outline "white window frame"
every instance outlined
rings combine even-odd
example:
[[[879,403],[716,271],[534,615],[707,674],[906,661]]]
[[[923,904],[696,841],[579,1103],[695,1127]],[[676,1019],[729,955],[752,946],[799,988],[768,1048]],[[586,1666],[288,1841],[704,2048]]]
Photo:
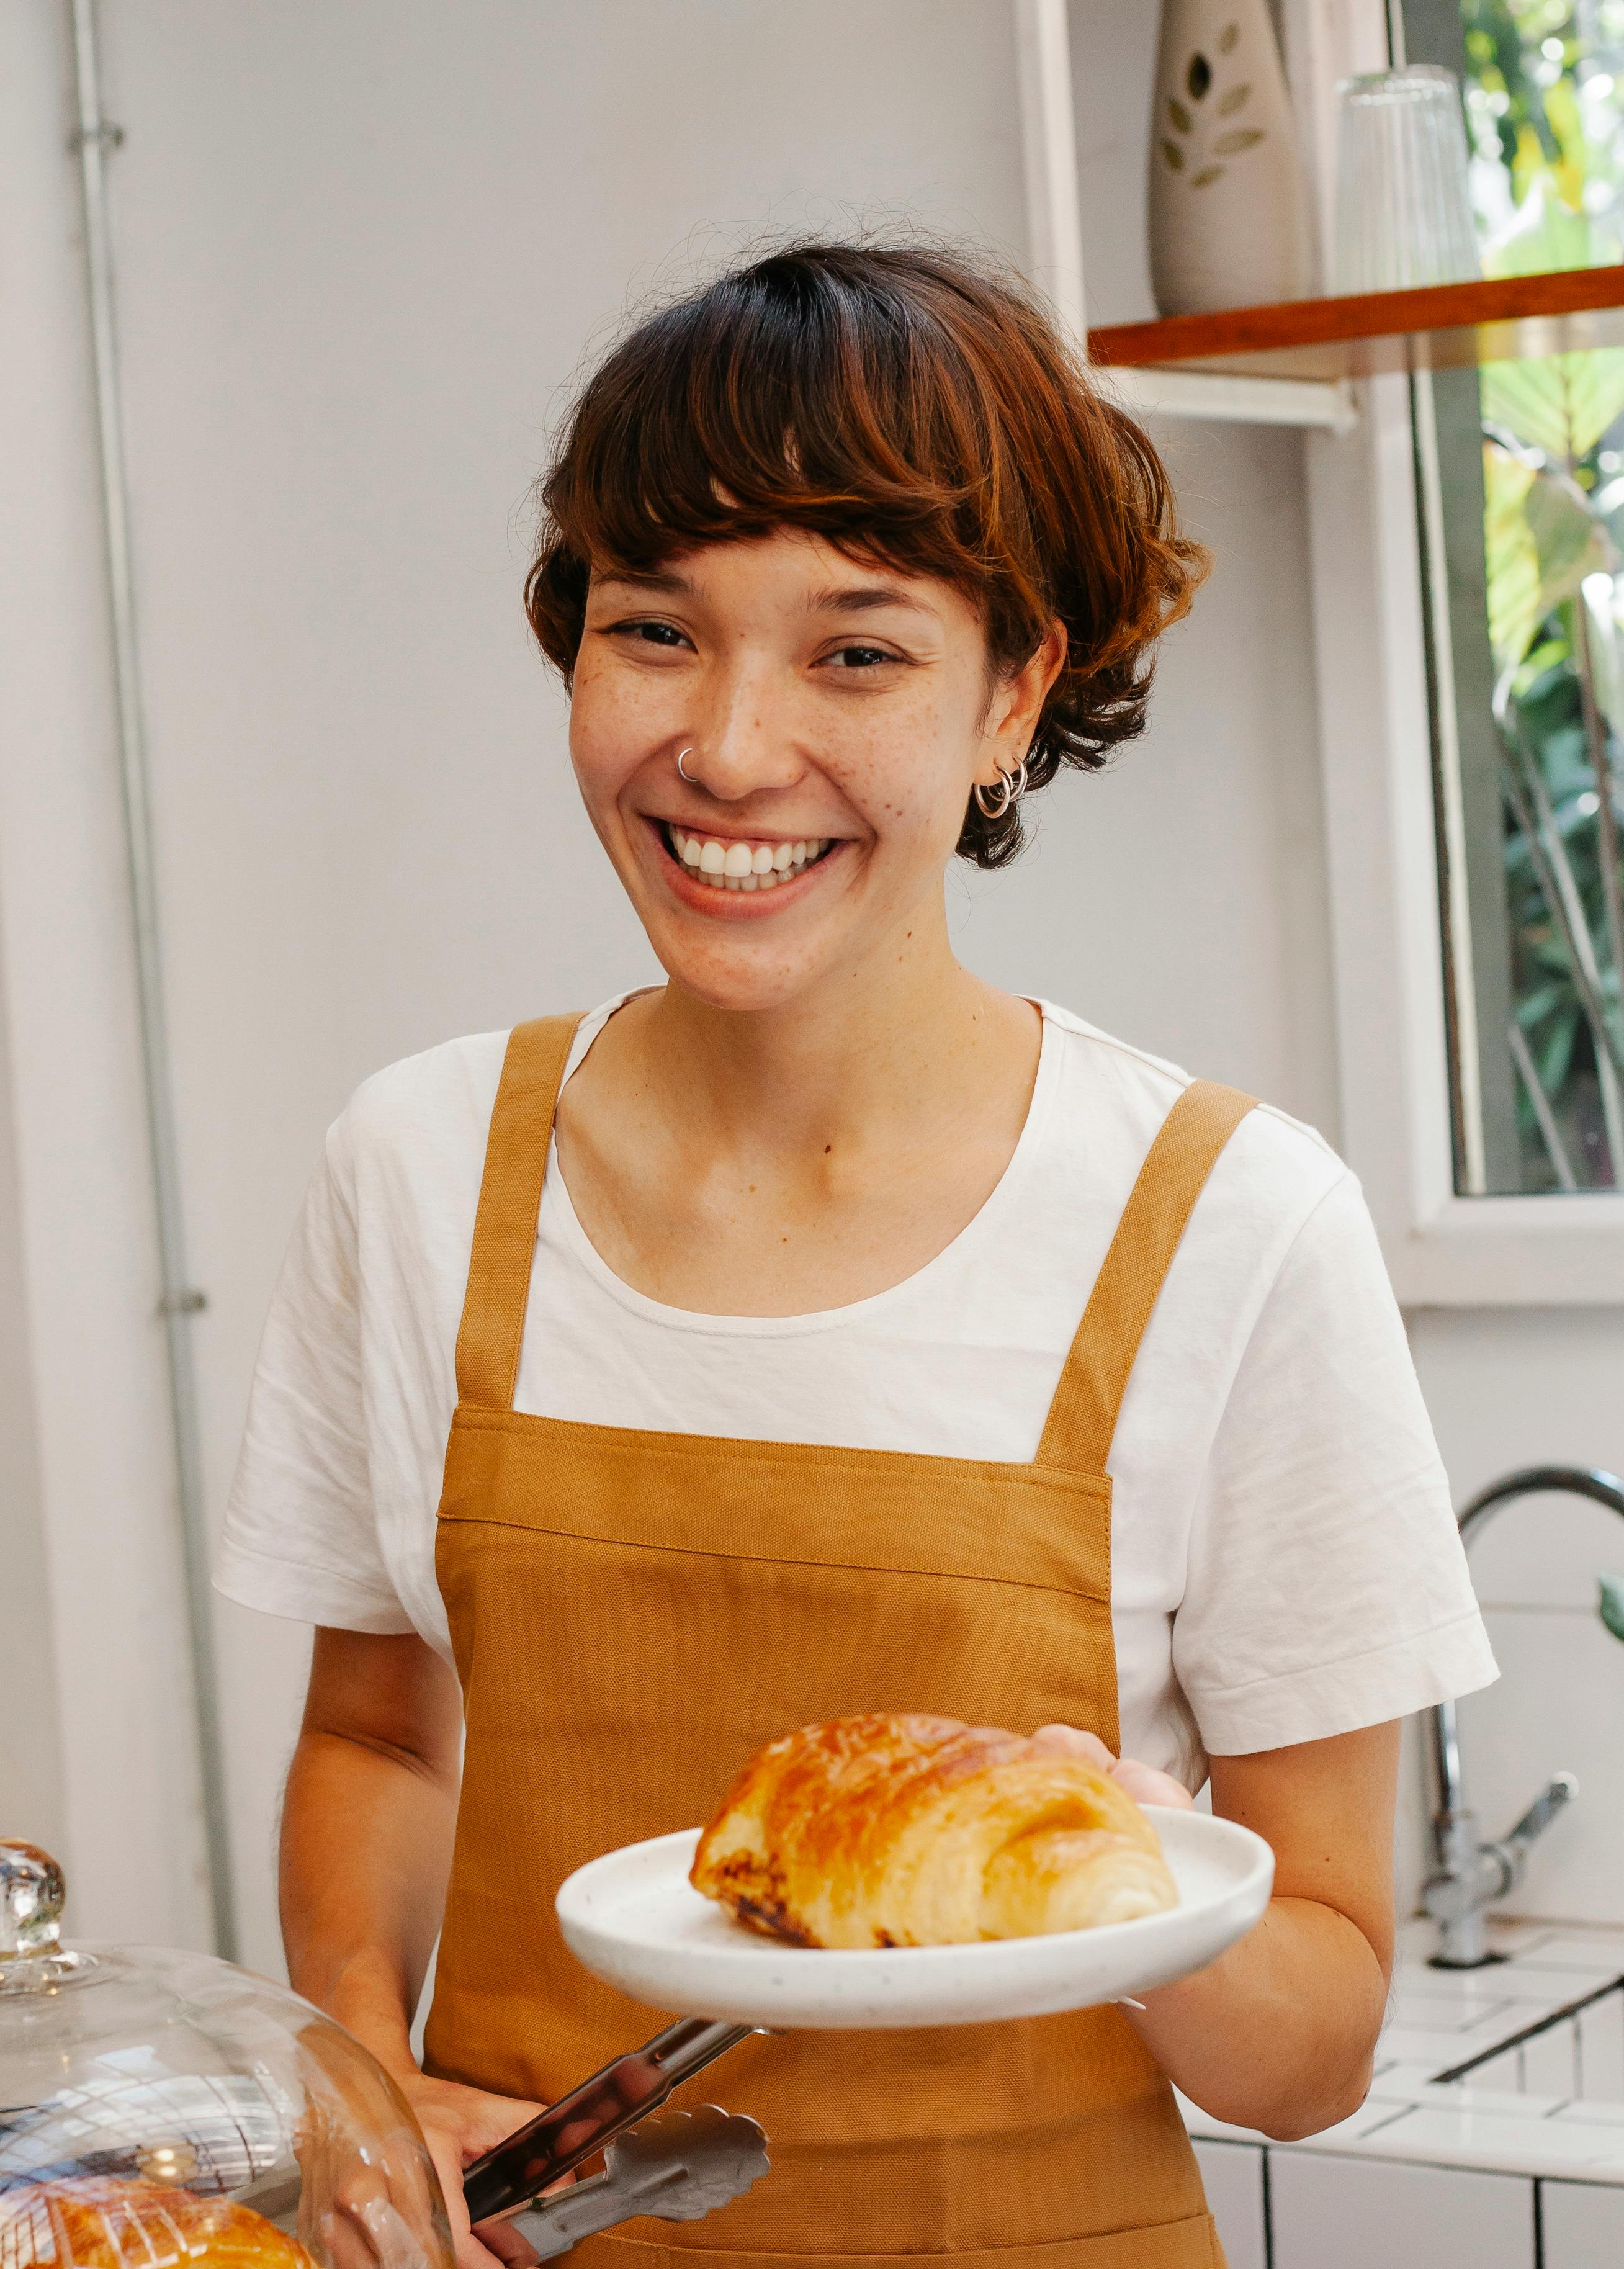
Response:
[[[1437,836],[1453,834],[1453,809],[1435,810],[1423,586],[1409,381],[1395,375],[1361,385],[1359,429],[1341,441],[1310,433],[1306,442],[1319,727],[1323,770],[1344,1151],[1363,1181],[1399,1297],[1407,1306],[1624,1304],[1624,1194],[1457,1195],[1443,946],[1446,926],[1464,935],[1464,907],[1441,905]],[[1386,61],[1385,0],[1286,0],[1288,49],[1328,239],[1337,78]],[[1476,1047],[1462,1046],[1469,1074]]]
[[[1396,375],[1363,385],[1360,432],[1347,442],[1310,435],[1307,448],[1315,636],[1344,1151],[1362,1180],[1400,1303],[1418,1306],[1624,1304],[1624,1194],[1459,1196],[1456,1194],[1432,755],[1409,381]]]
[[[1355,390],[1357,421],[1326,409],[1327,390],[1184,373],[1134,389],[1148,414],[1255,418],[1304,426],[1319,731],[1324,780],[1342,1149],[1363,1182],[1398,1297],[1406,1307],[1624,1304],[1624,1193],[1459,1197],[1456,1190],[1424,602],[1409,380],[1399,375],[1362,381]],[[1081,333],[1085,304],[1066,0],[1015,0],[1034,272]],[[1386,0],[1282,0],[1286,45],[1308,161],[1318,186],[1322,240],[1329,241],[1336,80],[1387,62]]]

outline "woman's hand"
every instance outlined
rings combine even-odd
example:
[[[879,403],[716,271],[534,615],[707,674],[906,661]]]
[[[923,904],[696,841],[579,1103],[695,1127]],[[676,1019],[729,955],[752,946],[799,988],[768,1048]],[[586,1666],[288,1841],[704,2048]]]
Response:
[[[534,2262],[534,2251],[509,2223],[486,2224],[483,2241],[472,2234],[462,2188],[462,2175],[469,2165],[535,2117],[544,2107],[416,2073],[395,2075],[419,2124],[439,2176],[460,2269],[497,2269],[497,2265]]]
[[[1391,1846],[1399,1728],[1386,1725],[1269,1752],[1211,1759],[1213,1812],[1259,1832],[1275,1851],[1274,1894],[1262,1923],[1204,1970],[1128,2004],[1129,2020],[1170,2079],[1207,2112],[1280,2140],[1301,2140],[1350,2115],[1364,2098],[1390,1978],[1393,1942]],[[1060,1724],[1042,1727],[1037,1741],[1100,1765],[1140,1802],[1190,1807],[1190,1794],[1168,1776],[1133,1759],[1116,1759],[1096,1736]]]
[[[1063,1724],[1051,1724],[1039,1728],[1035,1741],[1056,1752],[1080,1755],[1104,1770],[1139,1803],[1191,1809],[1193,1800],[1184,1785],[1170,1776],[1134,1758],[1114,1756],[1098,1736]]]
[[[1274,1894],[1262,1923],[1204,1970],[1129,2003],[1129,2020],[1173,2082],[1207,2112],[1281,2140],[1301,2140],[1350,2115],[1364,2099],[1391,1973],[1393,1941],[1391,1846],[1399,1728],[1386,1725],[1269,1752],[1211,1759],[1213,1812],[1259,1832],[1275,1851]],[[1060,1724],[1042,1727],[1037,1741],[1100,1765],[1140,1802],[1190,1807],[1190,1794],[1168,1776],[1135,1760],[1113,1758],[1098,1737]]]
[[[338,2269],[420,2269],[435,2257],[433,2189],[439,2188],[461,2269],[521,2269],[536,2259],[532,2249],[508,2224],[491,2224],[483,2243],[471,2234],[461,2184],[465,2167],[535,2115],[536,2106],[424,2077],[408,2057],[396,2057],[387,2066],[414,2114],[416,2127],[394,2130],[380,2150],[375,2137],[362,2145],[356,2127],[342,2117],[313,2120],[299,2154],[303,2178],[299,2208],[300,2241]],[[418,2132],[426,2145],[436,2178],[432,2185],[417,2142]]]

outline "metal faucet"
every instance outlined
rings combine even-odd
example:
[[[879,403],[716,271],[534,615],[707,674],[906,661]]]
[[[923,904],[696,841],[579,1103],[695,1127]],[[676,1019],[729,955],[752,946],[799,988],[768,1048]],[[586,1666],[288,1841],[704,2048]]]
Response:
[[[1436,1870],[1423,1888],[1422,1906],[1440,1925],[1440,1941],[1430,1965],[1446,1969],[1473,1969],[1504,1959],[1488,1947],[1486,1910],[1490,1903],[1509,1894],[1521,1882],[1532,1844],[1578,1792],[1572,1774],[1558,1772],[1507,1835],[1499,1842],[1480,1842],[1476,1815],[1465,1806],[1455,1702],[1439,1704],[1432,1712],[1432,1746],[1438,1802],[1433,1825]],[[1492,1513],[1524,1496],[1564,1491],[1587,1497],[1624,1517],[1624,1481],[1605,1470],[1543,1466],[1514,1473],[1484,1489],[1458,1517],[1463,1547]]]

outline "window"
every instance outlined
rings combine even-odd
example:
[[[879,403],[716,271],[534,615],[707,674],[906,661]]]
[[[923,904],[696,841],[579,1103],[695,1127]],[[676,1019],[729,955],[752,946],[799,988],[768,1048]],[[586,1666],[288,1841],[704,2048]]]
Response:
[[[1422,535],[1450,1047],[1455,1186],[1461,1196],[1616,1190],[1624,1179],[1624,351],[1604,351],[1418,376],[1414,384],[1418,513]],[[1624,0],[1401,0],[1405,54],[1463,74],[1484,272],[1503,274],[1612,263],[1624,257]]]

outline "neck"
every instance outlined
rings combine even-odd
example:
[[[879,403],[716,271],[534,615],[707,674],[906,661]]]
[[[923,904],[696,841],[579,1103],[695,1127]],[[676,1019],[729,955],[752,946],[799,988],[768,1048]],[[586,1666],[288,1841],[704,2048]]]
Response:
[[[1031,1007],[967,972],[952,953],[943,906],[939,901],[903,926],[884,949],[786,1005],[745,1012],[716,1008],[671,985],[643,1004],[631,1041],[649,1079],[677,1104],[682,1124],[710,1149],[745,1149],[845,1159],[904,1137],[910,1127],[927,1128],[935,1135],[1003,1079],[1030,1083],[1039,1034]]]

